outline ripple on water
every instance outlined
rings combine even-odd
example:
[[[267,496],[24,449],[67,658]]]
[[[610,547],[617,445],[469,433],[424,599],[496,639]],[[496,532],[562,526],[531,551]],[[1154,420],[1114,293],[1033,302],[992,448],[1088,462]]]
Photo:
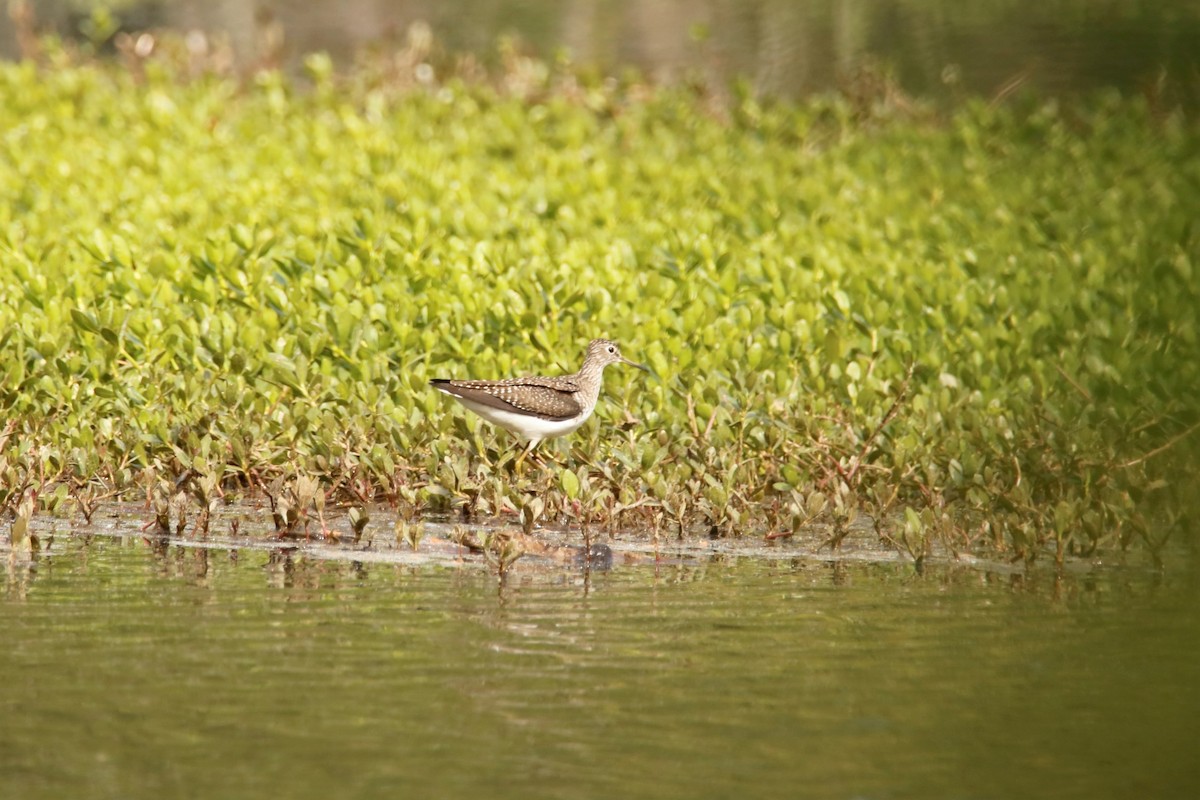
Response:
[[[0,607],[0,717],[0,796],[147,795],[332,796],[378,793],[379,788],[418,783],[434,794],[729,796],[753,786],[758,796],[791,796],[799,785],[830,796],[1092,794],[1133,786],[1164,796],[1196,782],[1185,734],[1199,694],[1193,666],[1199,653],[1192,573],[1107,569],[1083,575],[934,566],[919,575],[907,564],[730,555],[696,549],[618,561],[608,572],[586,572],[554,562],[520,566],[502,582],[478,562],[464,569],[449,558],[418,564],[331,556],[305,547],[201,547],[115,531],[89,537],[61,535],[32,563],[9,563]],[[1122,730],[1122,744],[1085,731]]]

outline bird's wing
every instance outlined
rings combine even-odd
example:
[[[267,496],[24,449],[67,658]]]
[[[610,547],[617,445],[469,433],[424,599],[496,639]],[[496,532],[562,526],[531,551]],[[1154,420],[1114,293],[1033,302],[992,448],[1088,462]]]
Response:
[[[529,377],[492,381],[456,380],[433,380],[434,387],[449,394],[502,410],[535,415],[542,419],[555,421],[571,419],[584,411],[575,396],[579,389],[578,384],[568,378],[548,377]]]

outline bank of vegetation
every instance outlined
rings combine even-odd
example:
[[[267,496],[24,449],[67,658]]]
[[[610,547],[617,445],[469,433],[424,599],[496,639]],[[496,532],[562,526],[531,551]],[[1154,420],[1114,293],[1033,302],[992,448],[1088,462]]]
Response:
[[[1131,546],[1156,550],[1191,524],[1196,462],[1200,134],[1193,119],[1138,99],[1105,94],[1066,104],[1022,95],[932,112],[879,80],[801,102],[595,76],[504,52],[498,71],[435,62],[421,43],[336,74],[325,57],[311,56],[305,76],[231,74],[182,41],[128,38],[120,55],[96,60],[46,40],[32,59],[0,66],[0,507],[87,515],[106,496],[199,505],[264,494],[286,507],[283,526],[311,503],[393,503],[405,517],[448,512],[694,535],[783,535],[820,524],[831,546],[866,514],[885,540],[920,557],[934,545],[1032,558]],[[598,419],[560,445],[545,444],[546,465],[514,473],[515,444],[427,387],[430,377],[492,377],[575,368],[587,340],[611,336],[657,376],[610,369]]]

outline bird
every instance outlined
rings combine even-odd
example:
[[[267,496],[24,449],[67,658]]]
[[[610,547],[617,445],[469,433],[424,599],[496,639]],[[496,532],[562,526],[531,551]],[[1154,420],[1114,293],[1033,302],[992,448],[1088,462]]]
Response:
[[[432,387],[454,398],[464,406],[486,420],[529,441],[514,465],[516,469],[542,440],[567,435],[581,427],[593,413],[601,390],[604,368],[612,364],[622,363],[649,373],[649,368],[625,358],[616,342],[606,339],[594,339],[589,343],[583,363],[576,373],[560,376],[534,376],[495,380],[434,379],[430,381]]]

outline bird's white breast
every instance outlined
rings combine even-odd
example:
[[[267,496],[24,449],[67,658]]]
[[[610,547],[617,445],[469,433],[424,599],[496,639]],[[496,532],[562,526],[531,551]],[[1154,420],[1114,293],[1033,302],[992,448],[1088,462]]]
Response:
[[[486,420],[527,439],[545,439],[565,435],[575,431],[584,424],[590,415],[584,414],[565,420],[547,420],[495,408],[444,391],[463,405]]]

